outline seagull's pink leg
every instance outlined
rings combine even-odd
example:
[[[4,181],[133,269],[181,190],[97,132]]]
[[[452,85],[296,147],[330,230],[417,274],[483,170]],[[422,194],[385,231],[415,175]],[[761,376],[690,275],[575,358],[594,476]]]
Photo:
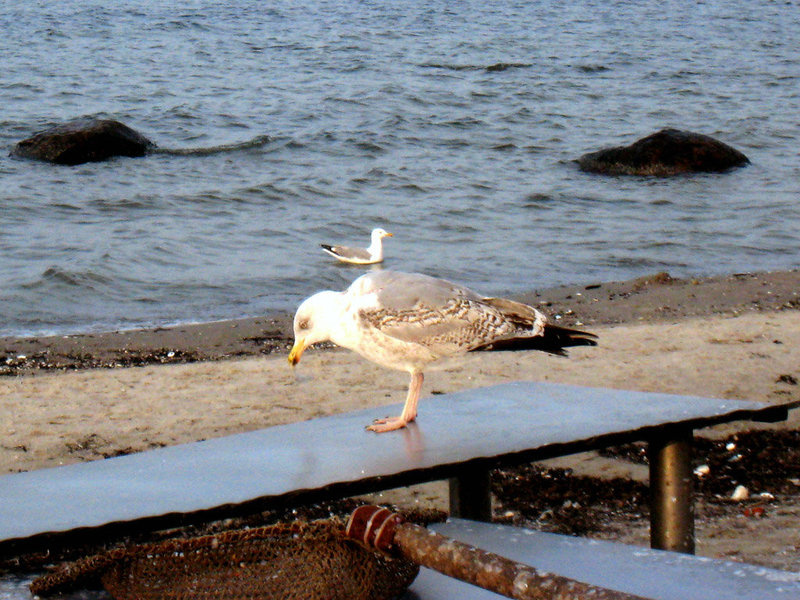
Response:
[[[416,418],[417,414],[417,407],[424,378],[423,372],[412,372],[406,401],[401,416],[397,417],[391,417],[375,420],[373,424],[367,427],[368,430],[374,431],[379,433],[399,429],[404,427]]]

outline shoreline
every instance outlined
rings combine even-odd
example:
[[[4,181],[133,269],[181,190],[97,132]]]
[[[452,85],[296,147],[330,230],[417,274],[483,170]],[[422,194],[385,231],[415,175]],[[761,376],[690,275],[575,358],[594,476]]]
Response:
[[[26,337],[0,337],[0,377],[33,375],[49,372],[215,361],[287,352],[292,342],[292,314],[277,313],[265,316],[163,327],[65,335]],[[513,299],[538,307],[554,322],[568,326],[587,327],[628,323],[654,323],[686,318],[800,308],[800,270],[791,270],[683,279],[672,278],[665,272],[626,281],[564,286],[514,295]]]

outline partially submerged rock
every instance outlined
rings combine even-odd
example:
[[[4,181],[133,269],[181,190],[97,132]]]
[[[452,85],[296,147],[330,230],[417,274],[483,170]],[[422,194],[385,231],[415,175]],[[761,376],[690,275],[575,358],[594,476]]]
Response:
[[[667,176],[685,173],[706,172],[721,172],[748,164],[749,160],[743,153],[711,137],[701,134],[673,129],[664,129],[637,141],[629,146],[609,148],[586,154],[577,160],[580,169],[587,172],[611,175],[644,175]]]
[[[155,144],[139,133],[119,121],[107,119],[78,119],[46,130],[16,144],[11,152],[11,156],[35,159],[65,165],[74,165],[90,162],[103,161],[117,156],[138,157],[155,148]]]

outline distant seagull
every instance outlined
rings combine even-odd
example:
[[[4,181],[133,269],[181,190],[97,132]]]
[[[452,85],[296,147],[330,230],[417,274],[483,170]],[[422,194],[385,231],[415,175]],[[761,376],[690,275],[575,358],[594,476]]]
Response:
[[[565,354],[564,346],[596,345],[595,334],[549,324],[545,315],[533,307],[507,299],[484,297],[460,285],[421,274],[380,271],[360,276],[345,292],[324,291],[311,296],[300,305],[294,319],[295,342],[288,358],[291,365],[296,365],[305,349],[315,343],[329,341],[358,353],[369,360],[389,368],[409,372],[411,377],[406,401],[401,416],[376,420],[368,429],[379,433],[402,428],[415,419],[425,369],[432,363],[482,348],[539,350],[556,354]]]
[[[394,235],[381,228],[375,228],[371,234],[371,245],[367,248],[355,248],[344,246],[333,246],[325,244],[320,244],[324,251],[332,256],[345,263],[365,265],[379,263],[383,261],[383,252],[382,239],[385,237],[391,237]]]

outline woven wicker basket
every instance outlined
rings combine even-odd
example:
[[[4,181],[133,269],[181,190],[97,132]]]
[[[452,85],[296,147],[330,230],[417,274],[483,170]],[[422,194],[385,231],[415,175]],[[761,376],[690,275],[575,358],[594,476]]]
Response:
[[[31,593],[40,596],[81,588],[102,586],[117,600],[237,599],[312,600],[386,600],[400,596],[416,577],[419,567],[406,560],[385,557],[343,537],[343,525],[337,518],[332,520],[278,525],[122,548],[76,561],[36,580],[31,585]]]

